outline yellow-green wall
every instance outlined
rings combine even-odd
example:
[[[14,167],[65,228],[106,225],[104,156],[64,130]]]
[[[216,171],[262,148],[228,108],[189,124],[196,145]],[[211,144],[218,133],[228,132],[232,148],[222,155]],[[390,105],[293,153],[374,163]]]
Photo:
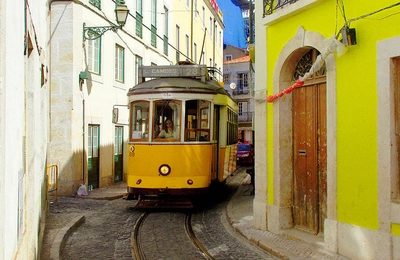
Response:
[[[356,28],[357,38],[357,45],[349,47],[348,52],[340,58],[336,57],[336,122],[337,126],[336,137],[337,159],[336,163],[337,171],[337,219],[342,222],[377,230],[378,226],[378,186],[377,163],[377,86],[376,64],[377,60],[376,45],[377,41],[389,38],[399,34],[400,30],[400,20],[399,15],[387,16],[393,12],[384,11],[376,15],[350,23],[351,28]],[[278,23],[271,25],[267,28],[267,47],[268,95],[274,94],[273,87],[273,77],[276,63],[282,49],[288,41],[296,35],[297,30],[301,26],[307,31],[318,32],[327,39],[336,33],[344,23],[340,11],[336,9],[336,1],[321,1],[322,3]],[[393,1],[383,0],[385,1],[363,1],[361,5],[360,1],[344,1],[347,20],[359,17],[393,4]],[[274,138],[273,103],[268,103],[268,172],[273,173],[273,142]],[[273,174],[268,175],[268,196],[270,204],[274,203]],[[335,129],[328,129],[328,131],[335,131]]]

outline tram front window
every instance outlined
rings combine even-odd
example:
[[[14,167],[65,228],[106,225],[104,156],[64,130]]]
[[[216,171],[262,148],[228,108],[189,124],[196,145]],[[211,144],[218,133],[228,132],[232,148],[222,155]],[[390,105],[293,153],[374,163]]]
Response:
[[[132,141],[147,141],[149,136],[148,134],[149,132],[149,102],[147,101],[137,101],[131,103],[130,114],[130,130],[131,128],[130,139]]]
[[[177,100],[159,100],[154,102],[153,127],[153,139],[156,141],[180,141],[180,137],[181,107],[181,101]]]
[[[185,132],[185,141],[210,141],[210,102],[203,100],[190,100],[186,102],[186,107]]]

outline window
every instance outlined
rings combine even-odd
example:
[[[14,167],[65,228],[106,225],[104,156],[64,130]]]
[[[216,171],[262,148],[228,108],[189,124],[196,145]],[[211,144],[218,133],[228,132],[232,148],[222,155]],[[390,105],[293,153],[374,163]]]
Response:
[[[142,0],[136,0],[136,36],[142,38],[143,34],[143,27],[142,20],[143,22],[142,9]]]
[[[229,61],[232,60],[232,55],[225,55],[225,60]]]
[[[167,55],[168,55],[168,25],[169,27],[168,19],[169,15],[168,10],[164,5],[164,54]]]
[[[211,16],[210,18],[209,33],[209,37],[212,38],[213,26],[213,20]]]
[[[397,154],[397,171],[398,173],[396,178],[398,178],[397,191],[396,190],[397,195],[397,199],[400,199],[400,178],[399,174],[400,164],[400,58],[393,59],[394,63],[394,80],[393,78],[394,84],[394,111],[395,121],[394,119],[395,127],[396,144],[397,150],[396,148]]]
[[[135,85],[139,84],[138,83],[138,70],[139,66],[142,66],[143,60],[142,62],[142,57],[141,57],[137,55],[135,57],[135,76],[136,74],[135,81]]]
[[[228,108],[228,113],[227,132],[227,145],[229,145],[234,144],[238,142],[238,116],[232,109]]]
[[[156,0],[152,0],[152,5],[151,22],[151,44],[153,47],[157,47],[157,2]]]
[[[229,73],[230,74],[225,74],[223,75],[223,79],[224,83],[229,83],[230,81],[231,74]]]
[[[237,83],[238,91],[240,91],[239,94],[246,93],[248,92],[246,92],[248,89],[248,74],[246,73],[238,73],[238,78]]]
[[[118,45],[116,45],[115,52],[115,80],[122,82],[124,82],[124,48]]]
[[[186,101],[185,122],[185,141],[210,141],[210,112],[211,102],[203,100],[190,100]]]
[[[197,60],[197,45],[195,42],[193,48],[195,49],[193,50],[194,54],[194,61],[196,64]]]
[[[148,141],[149,133],[149,102],[147,101],[136,101],[131,103],[130,108],[130,130],[131,128],[130,137],[130,141]]]
[[[190,0],[186,0],[186,8],[189,9],[190,7]]]
[[[101,10],[101,0],[89,0],[90,5],[91,4],[100,10]]]
[[[196,20],[198,16],[197,4],[197,0],[194,0],[194,8],[193,6],[194,10],[194,16]]]
[[[205,27],[205,8],[203,5],[202,10],[202,20],[203,30]]]
[[[190,46],[189,37],[190,36],[186,35],[186,56],[189,57],[190,57]]]
[[[176,26],[176,61],[177,63],[180,59],[180,28],[177,24]]]
[[[180,137],[181,107],[181,101],[177,100],[158,100],[154,102],[153,127],[153,140],[158,142],[163,141],[180,141]]]
[[[89,40],[87,41],[88,45],[88,70],[91,72],[98,74],[100,74],[100,59],[101,55],[100,51],[101,43],[101,37],[94,40]]]

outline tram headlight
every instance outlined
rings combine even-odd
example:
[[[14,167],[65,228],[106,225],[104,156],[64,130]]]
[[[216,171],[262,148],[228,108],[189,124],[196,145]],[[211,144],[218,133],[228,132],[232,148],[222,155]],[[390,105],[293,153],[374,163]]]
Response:
[[[193,180],[192,179],[188,179],[187,182],[187,184],[192,185],[193,184]]]
[[[161,165],[159,168],[159,172],[162,176],[166,176],[170,174],[171,170],[171,167],[169,165],[165,164]]]

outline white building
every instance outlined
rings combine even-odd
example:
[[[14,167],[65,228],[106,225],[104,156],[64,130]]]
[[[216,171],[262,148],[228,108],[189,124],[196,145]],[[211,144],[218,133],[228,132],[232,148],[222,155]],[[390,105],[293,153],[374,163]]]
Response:
[[[238,104],[239,108],[239,124],[238,129],[239,131],[238,135],[239,141],[253,144],[253,128],[254,106],[253,90],[254,88],[254,72],[252,69],[250,57],[248,51],[234,46],[227,46],[224,50],[224,66],[223,71],[224,87]]]
[[[48,0],[28,0],[22,1],[2,0],[0,4],[0,123],[0,224],[0,259],[8,260],[15,259],[36,259],[40,250],[40,243],[43,231],[40,227],[40,223],[45,214],[46,208],[46,159],[48,155],[47,151],[49,118],[49,86],[48,81],[49,59],[49,42],[50,38],[48,9],[46,7]]]
[[[59,165],[59,193],[63,195],[74,195],[80,186],[84,183],[89,190],[110,185],[123,179],[126,168],[124,161],[127,136],[127,111],[124,107],[127,103],[127,90],[137,83],[137,68],[141,65],[166,65],[188,60],[193,62],[222,68],[222,16],[215,2],[211,0],[197,1],[179,1],[175,0],[155,1],[125,1],[129,12],[125,25],[115,33],[111,30],[105,30],[112,26],[117,26],[114,9],[117,5],[111,0],[84,0],[80,1],[51,1],[51,99],[50,162]],[[119,108],[119,119],[117,124],[112,124],[113,116],[112,112],[115,105]]]

